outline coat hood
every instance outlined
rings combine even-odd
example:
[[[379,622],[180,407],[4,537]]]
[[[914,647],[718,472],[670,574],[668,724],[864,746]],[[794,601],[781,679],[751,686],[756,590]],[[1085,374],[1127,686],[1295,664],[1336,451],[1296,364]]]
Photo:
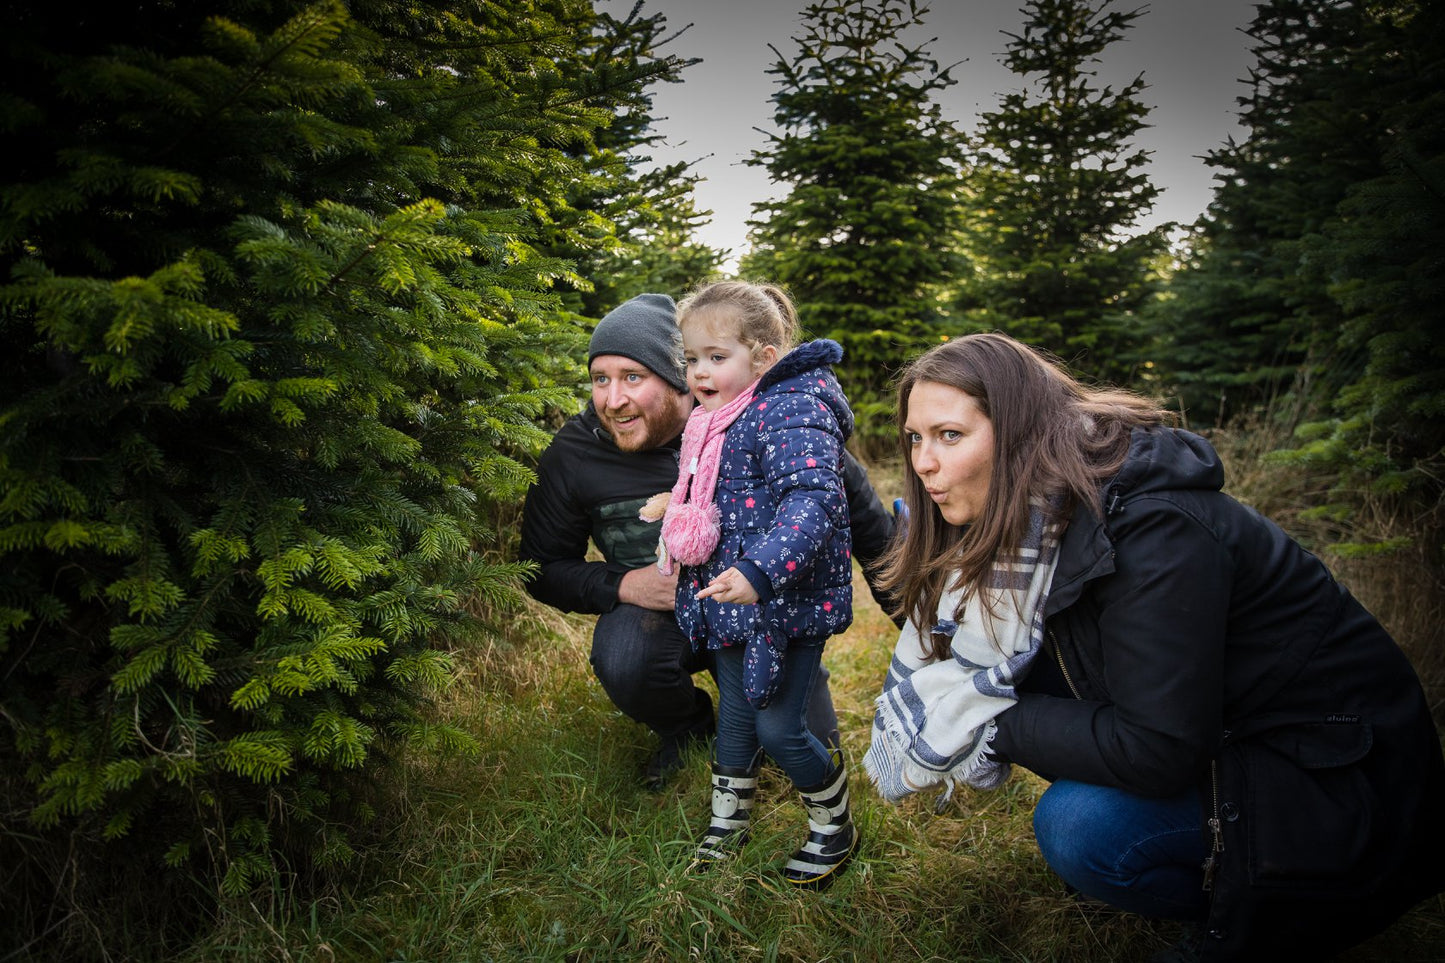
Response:
[[[755,393],[760,396],[773,389],[798,390],[807,382],[806,389],[829,405],[845,438],[851,436],[855,424],[852,412],[839,384],[829,367],[843,359],[842,346],[830,339],[817,339],[800,345],[789,352],[762,376]]]
[[[1129,452],[1122,468],[1104,492],[1106,511],[1114,499],[1151,492],[1187,489],[1221,490],[1224,482],[1224,469],[1221,459],[1207,440],[1185,429],[1136,429],[1132,434]]]
[[[1122,511],[1132,497],[1175,491],[1220,491],[1225,477],[1221,460],[1207,440],[1186,430],[1162,428],[1134,428],[1127,457],[1120,471],[1101,491],[1105,516]],[[1062,540],[1054,581],[1045,607],[1048,616],[1075,602],[1087,582],[1114,572],[1113,542],[1106,523],[1086,504],[1077,505]]]

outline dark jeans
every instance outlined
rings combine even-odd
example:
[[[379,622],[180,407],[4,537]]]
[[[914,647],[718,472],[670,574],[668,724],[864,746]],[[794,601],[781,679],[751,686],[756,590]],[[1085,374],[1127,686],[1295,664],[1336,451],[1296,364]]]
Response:
[[[713,671],[711,652],[695,653],[672,614],[620,603],[613,611],[599,616],[594,630],[590,660],[595,673],[611,701],[621,712],[667,739],[712,728],[713,710],[709,694],[693,685],[692,674],[702,670]],[[807,719],[809,729],[826,745],[837,742],[837,718],[828,684],[828,670],[822,668],[808,704]]]
[[[820,674],[822,645],[793,645],[788,648],[775,694],[764,709],[756,709],[744,696],[744,672],[745,650],[742,646],[727,647],[713,652],[720,699],[715,756],[720,765],[738,768],[748,767],[760,746],[798,787],[811,788],[823,784],[831,768],[832,760],[826,747],[805,725],[805,712]]]
[[[1035,837],[1049,867],[1082,894],[1140,915],[1202,922],[1208,910],[1208,895],[1203,889],[1202,865],[1209,848],[1201,825],[1202,805],[1198,792],[1192,789],[1172,798],[1145,798],[1118,789],[1059,779],[1042,794],[1034,813]]]

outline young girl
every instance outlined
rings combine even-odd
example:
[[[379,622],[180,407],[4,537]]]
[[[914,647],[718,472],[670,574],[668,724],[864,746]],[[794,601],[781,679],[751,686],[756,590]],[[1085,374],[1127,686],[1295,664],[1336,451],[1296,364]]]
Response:
[[[783,867],[784,878],[800,886],[821,886],[846,864],[859,840],[850,817],[846,771],[840,749],[828,750],[806,727],[803,714],[819,671],[823,642],[851,624],[851,549],[848,511],[840,473],[843,444],[853,426],[853,415],[829,366],[842,358],[840,345],[823,339],[789,350],[798,327],[791,301],[776,287],[731,280],[705,286],[678,306],[689,386],[698,403],[683,434],[679,479],[663,519],[662,536],[669,558],[682,563],[676,603],[678,621],[694,644],[714,650],[720,701],[712,782],[712,820],[697,849],[702,864],[724,858],[745,841],[761,755],[765,751],[797,786],[809,817],[809,838]]]

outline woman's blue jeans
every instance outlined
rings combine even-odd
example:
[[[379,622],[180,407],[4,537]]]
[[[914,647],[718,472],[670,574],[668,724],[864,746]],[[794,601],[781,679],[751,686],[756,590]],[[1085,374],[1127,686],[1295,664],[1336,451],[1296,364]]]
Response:
[[[1193,790],[1171,798],[1146,798],[1117,789],[1059,779],[1044,792],[1034,812],[1034,829],[1039,848],[1050,867],[1078,892],[1128,912],[1154,917],[1202,921],[1208,912],[1208,895],[1203,889],[1203,864],[1209,848],[1201,823],[1202,805],[1198,792]]]
[[[831,769],[832,760],[825,746],[807,729],[805,715],[820,668],[823,645],[792,644],[788,647],[777,691],[765,709],[755,709],[744,696],[743,675],[744,646],[730,646],[713,651],[719,701],[716,742],[716,761],[724,767],[749,768],[760,746],[798,787],[813,787],[822,783]]]

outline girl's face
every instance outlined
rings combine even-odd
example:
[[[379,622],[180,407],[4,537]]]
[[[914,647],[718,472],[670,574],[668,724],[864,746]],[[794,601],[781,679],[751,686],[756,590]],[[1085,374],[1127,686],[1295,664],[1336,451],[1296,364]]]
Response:
[[[994,458],[994,434],[992,424],[973,397],[954,387],[934,382],[919,381],[909,394],[904,425],[913,470],[947,522],[954,525],[968,524],[980,516],[988,494]]]
[[[739,340],[731,326],[717,323],[716,318],[694,318],[684,325],[682,332],[688,386],[699,403],[709,411],[716,410],[734,399],[753,381],[777,359],[777,347],[769,345],[753,352]]]

